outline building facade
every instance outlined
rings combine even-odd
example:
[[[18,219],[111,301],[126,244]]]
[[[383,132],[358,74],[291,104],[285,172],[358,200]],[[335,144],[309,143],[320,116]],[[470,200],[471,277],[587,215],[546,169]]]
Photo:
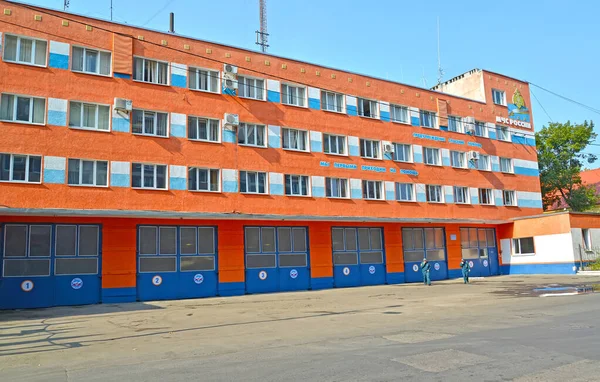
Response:
[[[511,219],[539,214],[542,208],[528,83],[483,70],[470,71],[432,90],[185,37],[39,8],[0,1],[1,54],[0,101],[0,197],[1,251],[0,308],[13,308],[228,295],[421,281],[418,265],[425,256],[432,262],[433,279],[458,277],[461,256],[473,262],[473,276],[500,274],[504,262],[497,249]]]

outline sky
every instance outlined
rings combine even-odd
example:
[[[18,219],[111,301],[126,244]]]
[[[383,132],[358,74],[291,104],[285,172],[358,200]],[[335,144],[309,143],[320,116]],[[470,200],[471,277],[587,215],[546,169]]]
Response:
[[[437,17],[440,21],[440,56],[445,80],[475,68],[482,68],[532,83],[600,110],[600,76],[596,76],[600,70],[600,29],[597,22],[600,11],[600,3],[592,0],[524,0],[520,1],[426,0],[417,1],[385,0],[360,1],[352,0],[267,0],[269,53],[277,55],[414,85],[430,87],[436,85],[438,64],[437,33]],[[225,2],[201,0],[113,0],[113,21],[167,31],[169,27],[169,12],[175,12],[175,31],[179,34],[257,51],[255,31],[259,28],[259,0],[229,0]],[[580,123],[586,120],[600,121],[600,115],[531,86],[533,118],[536,131],[551,121]],[[69,12],[110,20],[110,0],[70,0]],[[26,3],[62,10],[64,0],[25,0]],[[600,155],[600,146],[590,146],[586,151]],[[598,160],[591,168],[600,167]]]

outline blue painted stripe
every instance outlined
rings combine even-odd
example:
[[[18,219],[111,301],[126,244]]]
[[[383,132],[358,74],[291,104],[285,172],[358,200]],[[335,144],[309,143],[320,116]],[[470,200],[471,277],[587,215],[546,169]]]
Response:
[[[395,191],[391,190],[392,191],[386,191],[386,200],[395,200]]]
[[[448,131],[448,126],[440,125],[440,130],[444,131]]]
[[[405,283],[405,277],[404,272],[390,272],[392,273],[387,273],[386,277],[387,281],[387,284],[398,284]]]
[[[224,130],[223,133],[223,142],[226,143],[236,143],[236,136],[235,131],[229,130]]]
[[[516,166],[514,168],[514,172],[516,175],[520,175],[531,176],[539,177],[539,170],[534,168],[528,168]]]
[[[49,169],[44,169],[44,175],[43,173],[44,183],[60,184],[64,184],[65,182],[65,171],[63,170]]]
[[[462,270],[460,269],[449,269],[448,272],[448,277],[449,279],[462,278]]]
[[[518,207],[529,208],[542,208],[542,201],[540,200],[533,200],[518,198]]]
[[[269,186],[269,190],[271,195],[284,195],[284,189],[282,184],[278,184],[272,183]]]
[[[318,278],[311,278],[311,289],[314,290],[330,289],[334,287],[333,286],[334,282],[333,277],[320,277]]]
[[[526,143],[526,139],[524,136],[520,136],[512,134],[514,135],[510,136],[512,137],[512,142],[517,144],[521,144],[525,145]]]
[[[388,152],[384,153],[383,158],[386,160],[393,160],[393,154],[391,153],[386,153]]]
[[[496,196],[495,201],[496,206],[501,206],[503,205],[503,201],[502,197],[497,197]]]
[[[533,146],[535,147],[536,145],[535,139],[533,138],[526,138],[526,145]]]
[[[236,181],[224,181],[223,184],[223,191],[226,192],[230,193],[234,193],[238,192],[238,182]]]
[[[411,116],[411,125],[414,126],[420,126],[420,119],[419,117]]]
[[[357,116],[357,106],[351,105],[347,105],[346,110],[347,108],[347,115],[352,116]]]
[[[66,126],[67,124],[67,114],[68,113],[60,111],[50,110],[48,112],[48,124],[58,126]]]
[[[314,152],[321,152],[323,151],[322,146],[322,142],[320,141],[311,140],[310,142],[311,144],[311,151]]]
[[[280,103],[281,101],[280,93],[275,91],[268,90],[267,93],[267,101],[270,102]]]
[[[268,147],[271,148],[277,148],[275,149],[281,148],[281,137],[278,135],[273,134],[269,133],[268,136]]]
[[[380,114],[380,120],[387,122],[391,121],[390,120],[390,113],[386,111],[381,111]]]
[[[426,202],[426,194],[422,192],[417,192],[416,198],[417,200],[417,202]]]
[[[362,190],[360,189],[351,189],[351,198],[354,199],[362,199]]]
[[[476,196],[471,195],[471,204],[479,204],[479,202],[478,195]]]
[[[454,203],[454,199],[453,194],[445,194],[445,203]]]
[[[104,303],[117,303],[132,302],[136,301],[136,287],[124,287],[122,288],[102,288],[101,295],[101,301]]]
[[[489,131],[488,129],[488,138],[493,139],[497,139],[497,135],[495,130],[490,129]]]
[[[170,189],[175,190],[186,190],[186,179],[184,178],[179,178],[171,177],[170,180]]]
[[[111,187],[130,187],[130,176],[127,174],[111,174],[110,179],[110,183]]]
[[[576,264],[572,262],[567,263],[541,264],[503,264],[501,267],[502,274],[575,274],[577,269]],[[575,270],[572,268],[575,267]]]
[[[451,165],[450,158],[448,157],[442,157],[442,165],[445,166],[449,166]]]
[[[132,78],[130,74],[118,73],[114,72],[113,74],[114,78],[129,79],[131,79]]]
[[[69,66],[69,56],[55,53],[50,53],[49,58],[49,64],[48,62],[49,67],[66,70],[68,70]]]
[[[423,157],[421,153],[414,153],[414,162],[417,163],[423,163]]]
[[[225,283],[219,283],[218,288],[218,292],[219,296],[237,296],[245,294],[245,282],[227,282]]]
[[[497,172],[501,171],[500,170],[500,168],[499,164],[493,163],[492,164],[492,171]]]
[[[317,110],[319,110],[321,109],[320,100],[318,99],[313,98],[309,98],[308,100],[308,104],[309,108]]]
[[[360,151],[358,146],[349,145],[349,155],[352,156],[360,156]]]
[[[112,120],[112,131],[117,132],[121,132],[128,133],[130,129],[130,123],[128,119],[119,117],[113,117]]]
[[[325,197],[325,191],[324,187],[314,186],[312,188],[312,196],[321,198]]]
[[[172,124],[171,127],[171,136],[182,138],[185,138],[186,136],[186,127],[183,125],[176,124]]]
[[[186,88],[187,86],[187,77],[181,75],[175,74],[171,74],[171,85],[174,86],[182,88]]]
[[[224,86],[223,85],[222,94],[234,96],[237,96],[237,93],[235,89],[231,89]]]

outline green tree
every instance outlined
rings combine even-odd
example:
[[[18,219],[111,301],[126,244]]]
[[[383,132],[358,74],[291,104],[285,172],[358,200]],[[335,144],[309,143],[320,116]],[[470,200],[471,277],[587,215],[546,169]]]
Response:
[[[573,211],[584,211],[595,206],[598,198],[594,185],[584,185],[579,177],[585,163],[590,164],[596,162],[597,156],[585,152],[586,147],[596,139],[597,135],[594,131],[594,123],[586,121],[582,124],[572,124],[568,121],[565,123],[551,123],[536,133],[536,141],[543,199],[543,205],[545,210],[557,203],[561,202]]]

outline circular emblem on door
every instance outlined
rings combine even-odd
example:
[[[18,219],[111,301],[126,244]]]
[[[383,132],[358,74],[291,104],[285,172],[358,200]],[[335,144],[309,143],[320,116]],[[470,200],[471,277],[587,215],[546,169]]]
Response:
[[[474,265],[473,261],[469,261],[469,267],[472,268],[474,267]]]
[[[292,269],[291,271],[290,269],[290,276],[292,279],[296,279],[298,276],[298,271],[296,269]]]
[[[194,276],[194,282],[197,284],[199,284],[203,283],[204,279],[203,275],[201,274],[197,274],[195,275]]]
[[[260,280],[264,280],[267,279],[267,272],[263,270],[259,272],[259,278]]]
[[[33,281],[29,280],[26,280],[21,283],[21,289],[25,292],[29,292],[34,288],[34,284]]]
[[[437,271],[439,271],[440,267],[440,264],[439,263],[435,263],[434,265],[434,269]]]
[[[78,278],[73,278],[71,282],[71,286],[74,290],[78,290],[83,286],[83,282],[82,279]]]
[[[350,274],[350,269],[348,267],[344,267],[343,269],[343,273],[346,277],[347,276]]]
[[[369,268],[369,272],[370,274],[374,274],[376,271],[375,267],[374,266],[370,266]]]
[[[483,266],[486,267],[488,267],[488,261],[486,260],[483,261]]]
[[[414,272],[417,272],[419,268],[417,264],[414,264],[412,268]]]
[[[162,283],[162,277],[158,275],[157,275],[152,278],[152,284],[156,286],[160,286]]]

